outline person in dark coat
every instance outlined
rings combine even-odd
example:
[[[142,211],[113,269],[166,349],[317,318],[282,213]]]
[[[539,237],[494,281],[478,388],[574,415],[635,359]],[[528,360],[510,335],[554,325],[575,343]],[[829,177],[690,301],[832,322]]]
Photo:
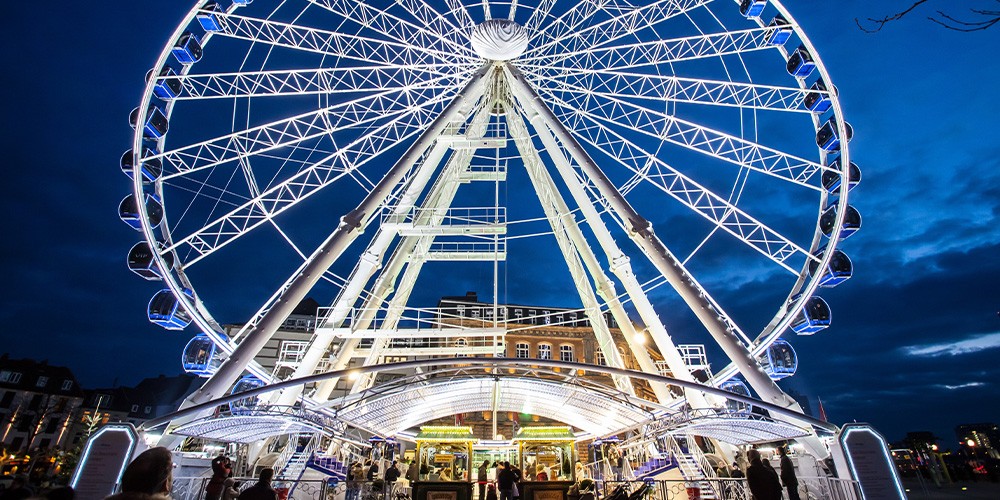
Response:
[[[511,500],[513,497],[513,491],[517,478],[512,469],[509,462],[504,462],[497,475],[497,486],[500,496],[500,500]]]
[[[121,491],[117,494],[107,497],[106,500],[170,500],[170,493],[172,485],[172,473],[173,463],[171,451],[163,447],[156,447],[145,451],[136,457],[126,468],[121,478],[120,487]]]
[[[800,500],[798,492],[798,483],[793,464],[789,456],[789,452],[787,446],[783,446],[779,448],[780,460],[780,479],[787,490],[789,500]]]
[[[774,469],[769,460],[761,460],[764,467],[773,477],[773,482],[777,485],[772,484],[772,486],[775,486],[775,498],[782,499],[782,488],[779,476],[776,470]]]
[[[395,483],[401,475],[397,461],[393,461],[389,467],[386,470],[383,477],[386,484],[386,490],[390,498],[393,494]]]
[[[781,500],[780,492],[781,488],[780,482],[776,474],[765,467],[758,450],[749,450],[747,454],[750,464],[746,471],[746,475],[747,483],[754,500]]]
[[[478,500],[485,500],[486,491],[486,487],[489,477],[489,460],[484,460],[484,461],[478,470],[477,480],[478,490]]]
[[[271,485],[271,482],[274,476],[274,470],[270,468],[265,468],[260,471],[257,483],[245,490],[238,496],[238,500],[278,500],[278,495]]]
[[[374,481],[376,478],[379,471],[378,463],[374,463],[371,461],[366,462],[367,472],[367,481]]]

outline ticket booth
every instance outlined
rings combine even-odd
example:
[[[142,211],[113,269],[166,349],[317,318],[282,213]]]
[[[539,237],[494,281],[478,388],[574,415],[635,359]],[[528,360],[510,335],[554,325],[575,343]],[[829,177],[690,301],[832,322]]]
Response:
[[[515,436],[514,441],[518,448],[519,460],[524,479],[521,484],[521,500],[566,500],[567,489],[576,481],[574,466],[576,460],[575,445],[576,439],[570,427],[523,427]]]
[[[472,481],[475,471],[470,472],[472,465],[474,435],[470,427],[450,426],[426,426],[421,428],[415,440],[417,444],[416,462],[410,465],[418,467],[418,480],[412,484],[414,500],[472,500]]]

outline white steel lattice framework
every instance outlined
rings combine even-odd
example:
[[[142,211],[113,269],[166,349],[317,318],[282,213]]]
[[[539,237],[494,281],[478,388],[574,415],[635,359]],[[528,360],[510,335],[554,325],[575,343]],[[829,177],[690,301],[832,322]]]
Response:
[[[507,333],[525,326],[500,314],[502,303],[522,301],[516,291],[557,290],[549,299],[574,305],[591,325],[601,353],[610,366],[621,367],[626,353],[646,372],[658,371],[642,340],[648,337],[676,379],[694,380],[667,328],[703,332],[729,364],[715,371],[714,386],[740,374],[763,400],[798,410],[757,362],[811,302],[818,287],[842,281],[851,270],[835,269],[838,240],[853,231],[847,192],[855,182],[847,144],[851,134],[831,80],[808,38],[780,2],[750,2],[764,9],[742,13],[739,2],[699,0],[493,2],[414,0],[359,2],[344,0],[261,1],[224,7],[199,2],[180,24],[154,66],[133,122],[137,133],[122,166],[133,178],[133,205],[143,208],[151,195],[163,210],[136,210],[134,223],[153,252],[145,276],[162,279],[178,307],[158,320],[177,329],[188,320],[212,342],[221,365],[187,404],[209,401],[228,391],[245,371],[267,383],[276,377],[253,360],[301,300],[310,295],[329,304],[292,377],[394,358],[498,354]],[[456,327],[446,318],[420,319],[417,307],[464,286],[490,290],[494,304],[479,326]],[[721,403],[696,391],[673,393],[663,384],[650,384],[661,406],[707,408]],[[270,403],[286,407],[299,399],[319,407],[331,397],[337,380],[326,380],[306,395],[293,388],[273,396]],[[631,349],[622,354],[612,340],[610,319],[620,326]],[[225,333],[216,317],[244,324],[233,336]],[[617,375],[615,389],[634,396],[631,379]],[[354,392],[372,386],[374,373],[354,380]],[[821,447],[806,437],[806,445],[822,455]]]

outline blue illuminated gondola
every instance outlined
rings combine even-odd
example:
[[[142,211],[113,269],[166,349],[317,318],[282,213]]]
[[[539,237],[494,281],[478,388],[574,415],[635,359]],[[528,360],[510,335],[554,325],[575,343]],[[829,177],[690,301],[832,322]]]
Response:
[[[167,133],[169,124],[166,116],[158,106],[153,105],[149,107],[143,127],[143,136],[147,139],[158,139]],[[139,109],[137,106],[130,114],[129,121],[133,129],[137,127],[139,116]]]
[[[240,399],[229,403],[230,411],[235,414],[246,414],[251,412],[258,406],[258,398],[255,396]],[[264,386],[264,382],[252,375],[244,375],[233,387],[231,394],[236,394]]]
[[[797,369],[797,357],[790,344],[786,341],[781,339],[776,339],[768,348],[760,359],[761,365],[764,370],[772,380],[780,380],[794,374]]]
[[[756,18],[760,16],[767,4],[767,0],[742,0],[740,3],[740,10],[741,14],[748,18]]]
[[[159,153],[155,149],[144,147],[142,153],[143,160],[140,163],[140,173],[145,182],[153,182],[157,180],[162,173],[162,162],[157,158],[147,158]],[[122,171],[131,178],[134,178],[134,153],[132,149],[128,149],[122,156],[120,162]]]
[[[145,279],[150,280],[155,280],[162,279],[163,273],[155,261],[153,252],[147,242],[140,242],[133,246],[128,254],[127,263],[130,270]],[[174,258],[172,253],[164,253],[163,258],[168,272],[173,268]]]
[[[719,385],[720,389],[739,395],[749,397],[751,396],[749,389],[743,381],[738,379],[731,379]],[[738,416],[745,416],[750,414],[752,410],[752,405],[738,401],[726,399],[726,406],[728,411]]]
[[[841,239],[845,239],[852,235],[860,229],[862,222],[860,213],[852,206],[848,205],[846,211],[842,228],[838,237]],[[831,237],[837,216],[836,205],[832,205],[825,210],[820,219],[820,229],[827,237]]]
[[[835,152],[840,150],[842,139],[839,135],[839,129],[835,117],[832,117],[817,131],[816,142],[819,147],[828,152]],[[853,129],[849,123],[845,122],[846,136],[846,142],[850,142],[853,137]]]
[[[170,289],[163,289],[155,294],[150,301],[148,307],[148,317],[151,322],[170,330],[182,330],[191,323],[192,317],[181,305]],[[185,288],[184,292],[189,298],[194,299],[190,291]]]
[[[842,175],[840,174],[841,166],[841,159],[838,157],[830,163],[831,170],[825,170],[822,176],[822,186],[831,194],[835,194],[842,187]],[[861,181],[861,172],[859,167],[852,161],[849,167],[849,178],[848,191],[852,190]]]
[[[183,368],[186,372],[197,376],[206,377],[213,375],[221,364],[221,359],[216,357],[216,345],[206,334],[198,334],[187,343],[182,354],[182,364]]]
[[[822,79],[819,79],[810,86],[810,92],[807,93],[804,99],[804,104],[806,108],[815,113],[822,113],[830,109],[832,102],[826,86]]]
[[[252,3],[252,0],[233,0],[233,4],[237,5],[238,6],[246,6]]]
[[[141,230],[142,226],[140,220],[141,214],[133,195],[129,195],[124,198],[119,206],[119,217],[126,223],[137,230]],[[146,215],[152,227],[157,227],[162,220],[163,214],[162,205],[156,195],[149,193],[145,193],[145,205]]]
[[[169,66],[164,66],[160,72],[153,86],[153,91],[155,95],[161,99],[168,100],[176,98],[182,92],[182,84],[175,70]],[[152,69],[147,72],[146,79],[147,82],[154,78],[155,70]]]
[[[853,274],[853,265],[848,256],[839,250],[835,250],[831,258],[828,266],[820,272],[818,272],[819,263],[810,259],[809,268],[811,274],[815,275],[819,274],[819,286],[824,287],[832,287],[836,286],[850,278]],[[822,258],[826,249],[821,249],[813,254],[818,258]]]
[[[788,73],[795,77],[802,78],[807,78],[815,69],[816,65],[810,53],[806,50],[804,46],[799,46],[790,56],[787,62],[786,67]]]
[[[197,18],[203,29],[207,32],[216,32],[222,30],[222,21],[219,13],[225,12],[217,2],[212,1],[205,4],[197,15]]]
[[[765,33],[765,44],[770,45],[784,45],[791,36],[793,31],[791,26],[785,18],[779,14],[777,15],[769,22],[767,31]]]
[[[830,326],[832,316],[830,307],[825,300],[818,296],[812,296],[806,302],[799,311],[792,321],[790,326],[793,331],[800,335],[812,335]]]
[[[180,37],[172,49],[172,53],[177,60],[183,64],[192,64],[200,60],[203,54],[203,49],[197,37],[192,32],[185,32]]]

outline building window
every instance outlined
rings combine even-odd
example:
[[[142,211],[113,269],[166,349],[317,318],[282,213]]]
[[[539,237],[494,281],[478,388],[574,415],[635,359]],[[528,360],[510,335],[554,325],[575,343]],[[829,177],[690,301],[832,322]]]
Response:
[[[516,344],[515,358],[529,358],[529,343],[522,343],[520,342]]]
[[[44,376],[39,376],[37,380],[36,386],[42,388],[46,386],[48,382],[48,377]]]
[[[468,341],[464,338],[460,338],[455,341],[455,346],[460,349],[465,349],[468,345]],[[466,357],[467,355],[468,354],[462,353],[458,353],[457,352],[456,357]]]
[[[543,310],[542,313],[544,317],[544,324],[548,325],[549,323],[550,325],[551,321],[550,311],[546,310]]]
[[[65,391],[71,390],[73,385],[73,381],[71,380],[64,380],[62,384],[61,389]]]
[[[134,413],[139,411],[139,406],[137,405],[132,405],[130,412]]]
[[[596,356],[596,361],[598,365],[603,366],[607,366],[607,361],[602,351],[598,350],[597,349]]]
[[[17,383],[21,380],[21,373],[4,370],[5,371],[0,371],[0,382]]]
[[[574,349],[572,345],[560,345],[560,360],[566,362],[574,362]]]
[[[538,359],[552,360],[552,346],[548,344],[538,344]]]
[[[567,314],[570,322],[570,326],[577,326],[576,322],[577,318],[577,314],[573,312]]]
[[[13,401],[16,394],[14,391],[6,391],[3,396],[0,400],[0,408],[9,408]]]
[[[51,434],[56,432],[60,423],[58,418],[50,418],[45,428],[44,433]],[[45,445],[41,446],[45,448]]]
[[[515,308],[517,309],[514,309],[514,317],[517,318],[522,318],[523,316],[523,310],[519,308]]]
[[[151,412],[151,406],[145,406],[144,409],[144,413],[146,414],[150,414]]]

